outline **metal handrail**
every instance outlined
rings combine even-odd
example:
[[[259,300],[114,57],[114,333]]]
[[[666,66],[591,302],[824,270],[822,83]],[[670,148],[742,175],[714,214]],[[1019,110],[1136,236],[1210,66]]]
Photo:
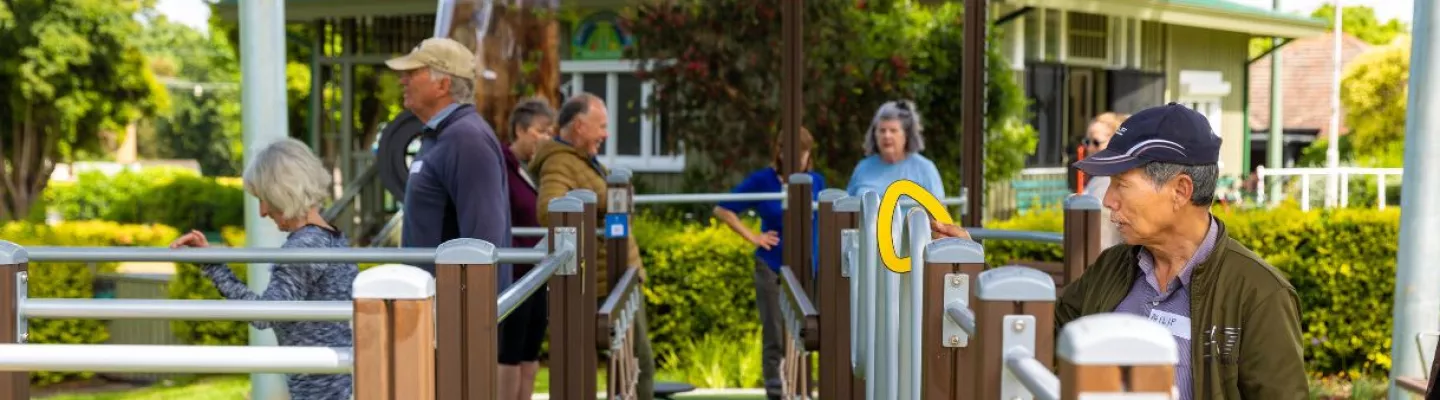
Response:
[[[975,317],[973,312],[967,307],[962,304],[958,301],[954,301],[945,305],[945,315],[950,321],[956,324],[968,334],[966,335],[975,336]]]
[[[567,246],[546,257],[520,279],[500,294],[497,300],[498,321],[502,321],[520,305],[523,301],[531,297],[541,286],[547,282],[560,267],[574,259],[576,255],[574,246]]]
[[[1062,233],[1035,231],[1023,231],[1003,230],[979,228],[964,228],[974,240],[1005,240],[1028,241],[1058,244],[1062,244],[1064,239]]]
[[[59,344],[0,344],[0,371],[135,372],[160,373],[351,373],[354,365],[353,348],[278,346],[186,346],[164,345],[81,345]]]
[[[511,233],[513,237],[543,237],[549,232],[549,228],[541,227],[511,227]],[[599,236],[603,236],[605,233],[604,229],[598,228],[595,231],[595,235]]]
[[[426,264],[435,262],[436,248],[223,248],[219,247],[174,249],[154,247],[54,247],[25,247],[31,262],[173,262],[207,264],[234,263],[329,263],[333,262]],[[508,248],[494,248],[498,263],[532,264],[541,261],[547,253],[534,249]]]
[[[159,299],[91,299],[27,298],[18,303],[19,313],[27,318],[84,319],[112,320],[119,319],[152,319],[210,321],[350,321],[353,315],[353,303],[349,301],[276,301],[254,300],[181,300]]]
[[[1033,354],[1028,350],[1022,347],[1013,347],[1005,351],[1005,366],[1030,393],[1038,400],[1059,400],[1061,383],[1058,377],[1043,364],[1034,358]]]

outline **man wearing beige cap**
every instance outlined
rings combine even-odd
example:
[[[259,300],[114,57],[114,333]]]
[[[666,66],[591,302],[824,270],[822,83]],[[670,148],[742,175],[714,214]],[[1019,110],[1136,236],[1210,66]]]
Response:
[[[402,247],[435,247],[451,239],[475,238],[500,246],[511,244],[508,186],[501,146],[492,128],[476,111],[474,105],[474,54],[458,42],[447,38],[432,38],[425,40],[407,55],[386,61],[387,66],[399,72],[403,93],[403,106],[426,124],[421,136],[422,146],[410,167],[403,204]],[[510,264],[499,267],[499,289],[504,290],[511,282]],[[418,266],[434,274],[434,264]]]

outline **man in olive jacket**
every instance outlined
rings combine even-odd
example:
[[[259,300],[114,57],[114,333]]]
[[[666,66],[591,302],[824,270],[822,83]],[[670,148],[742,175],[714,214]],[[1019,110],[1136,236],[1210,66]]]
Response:
[[[1141,111],[1122,123],[1107,148],[1075,164],[1088,175],[1112,177],[1103,201],[1125,242],[1105,250],[1080,278],[1066,286],[1055,308],[1056,331],[1077,318],[1097,313],[1120,312],[1144,316],[1169,328],[1180,352],[1175,370],[1175,386],[1181,399],[1269,400],[1307,399],[1308,393],[1299,317],[1300,311],[1296,292],[1280,272],[1226,234],[1225,225],[1209,212],[1215,197],[1220,141],[1204,116],[1182,105],[1174,103]],[[937,236],[969,236],[955,227],[935,225]]]

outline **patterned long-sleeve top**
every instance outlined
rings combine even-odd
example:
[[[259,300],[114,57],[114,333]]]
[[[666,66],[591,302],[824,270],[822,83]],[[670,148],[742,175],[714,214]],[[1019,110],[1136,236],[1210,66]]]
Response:
[[[358,265],[346,263],[305,263],[301,264],[277,264],[273,267],[269,284],[262,295],[254,293],[224,264],[203,265],[202,270],[225,298],[233,300],[318,301],[327,300],[352,300],[352,284],[358,273]],[[252,325],[259,329],[273,329],[280,346],[353,347],[350,323],[330,321],[288,321],[284,322],[252,321]],[[350,374],[290,374],[287,378],[291,398],[297,400],[310,400],[351,399],[352,379]],[[283,248],[349,248],[348,239],[341,233],[310,224],[291,233]]]

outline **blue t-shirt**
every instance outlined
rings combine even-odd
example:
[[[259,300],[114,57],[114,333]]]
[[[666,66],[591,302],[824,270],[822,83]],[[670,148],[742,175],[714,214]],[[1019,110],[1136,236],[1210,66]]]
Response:
[[[751,209],[755,210],[761,220],[761,230],[758,234],[773,230],[783,238],[783,221],[784,211],[781,200],[769,200],[767,201],[746,201],[722,202],[717,205],[737,214]],[[732,193],[780,193],[783,189],[778,171],[772,167],[766,167],[751,174],[732,190]],[[757,247],[755,253],[773,271],[778,272],[783,262],[783,241],[767,250]],[[812,198],[818,197],[818,193],[826,188],[824,178],[818,173],[812,171],[807,173],[812,177]],[[814,262],[818,256],[818,235],[812,235],[812,271],[819,264]],[[812,213],[812,232],[818,231],[816,218]]]
[[[866,190],[873,191],[883,197],[885,189],[895,181],[904,179],[913,181],[940,199],[945,199],[945,191],[938,169],[932,161],[917,153],[911,153],[899,162],[892,164],[884,162],[878,154],[866,157],[859,162],[851,175],[847,189],[849,196],[859,196]]]

